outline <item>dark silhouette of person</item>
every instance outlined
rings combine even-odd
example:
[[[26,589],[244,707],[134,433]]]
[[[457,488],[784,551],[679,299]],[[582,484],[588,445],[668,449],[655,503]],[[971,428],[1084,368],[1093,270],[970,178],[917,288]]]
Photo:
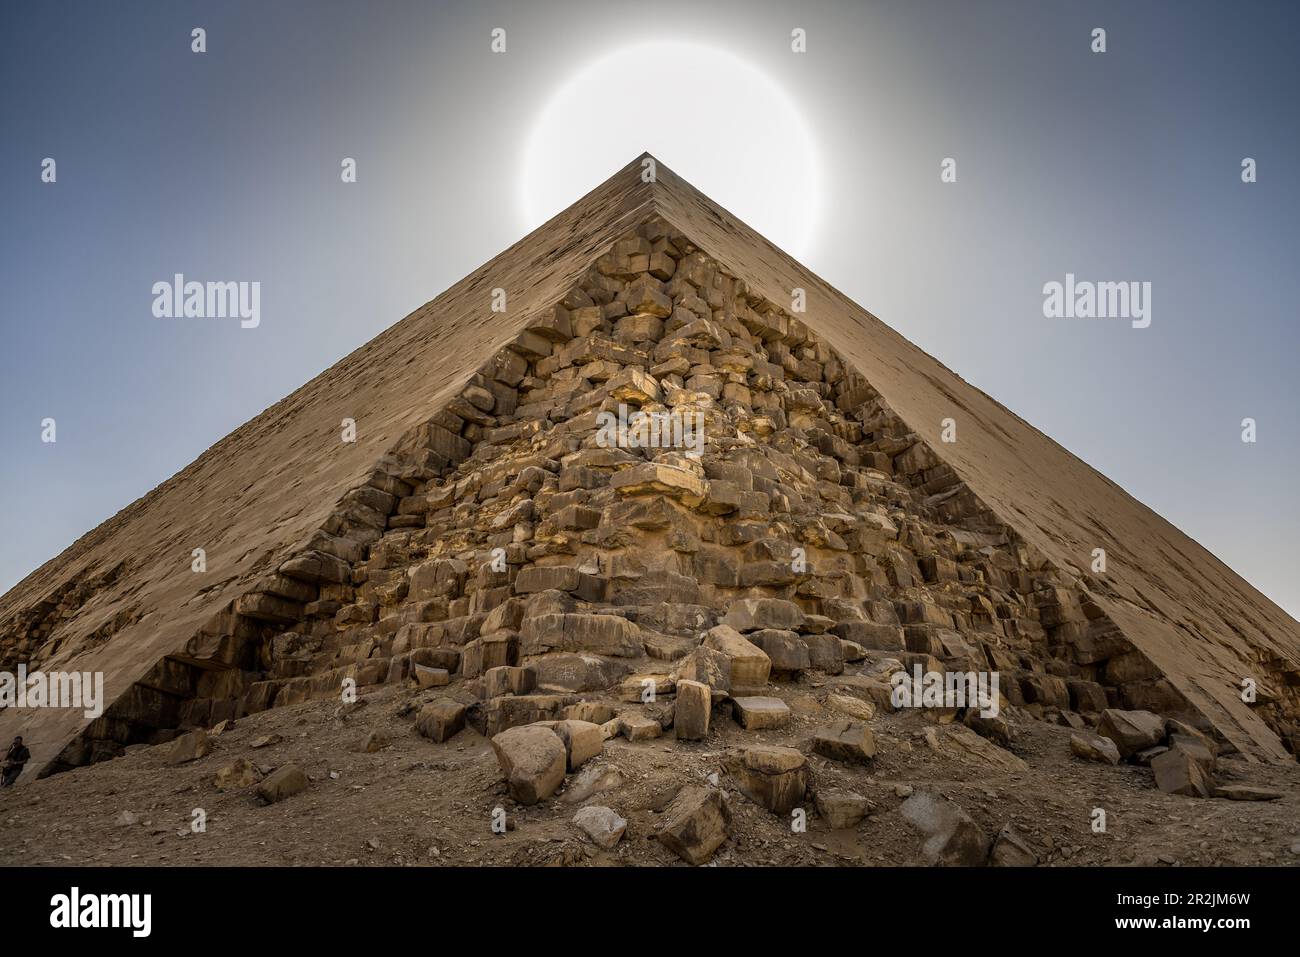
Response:
[[[18,735],[13,741],[5,755],[2,772],[0,772],[0,787],[5,787],[13,785],[21,773],[25,764],[31,757],[30,751],[23,743],[23,739]]]

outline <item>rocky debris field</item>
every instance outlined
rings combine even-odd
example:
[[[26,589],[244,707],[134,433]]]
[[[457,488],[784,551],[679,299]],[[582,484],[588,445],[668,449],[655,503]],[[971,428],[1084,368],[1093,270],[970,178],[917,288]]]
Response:
[[[600,735],[572,770],[563,740],[544,724],[519,727],[560,741],[546,788],[559,777],[555,792],[541,798],[513,786],[490,740],[467,725],[440,743],[421,732],[419,717],[440,692],[383,686],[348,704],[318,700],[243,717],[221,728],[158,745],[135,745],[122,757],[0,792],[0,863],[8,865],[684,865],[687,860],[719,866],[983,864],[1058,865],[1297,865],[1300,859],[1300,768],[1260,766],[1232,756],[1215,762],[1218,785],[1238,797],[1275,795],[1276,800],[1203,799],[1161,792],[1150,768],[1129,760],[1113,764],[1072,753],[1072,729],[1010,713],[1011,749],[980,739],[942,711],[875,712],[867,722],[874,752],[870,757],[826,743],[821,735],[867,703],[838,689],[834,678],[807,677],[766,690],[791,712],[783,727],[747,731],[737,724],[728,701],[712,708],[709,730],[701,741],[679,740],[670,732],[636,741]],[[1093,831],[1096,807],[1106,812],[1106,831]],[[205,830],[195,830],[196,808],[204,815]]]

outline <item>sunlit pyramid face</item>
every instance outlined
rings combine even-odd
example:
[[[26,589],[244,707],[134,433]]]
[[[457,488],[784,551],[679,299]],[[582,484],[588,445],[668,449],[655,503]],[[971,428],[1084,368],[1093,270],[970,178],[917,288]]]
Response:
[[[819,161],[808,117],[782,88],[754,65],[720,49],[691,43],[654,41],[619,49],[591,62],[561,84],[543,103],[524,151],[520,185],[525,227],[531,230],[565,208],[634,155],[648,151],[685,176],[725,207],[791,254],[806,255],[813,240],[820,204]]]

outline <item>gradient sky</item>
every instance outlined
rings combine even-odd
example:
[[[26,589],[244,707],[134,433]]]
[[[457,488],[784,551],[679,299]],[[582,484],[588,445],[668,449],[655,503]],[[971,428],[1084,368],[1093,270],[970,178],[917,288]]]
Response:
[[[180,469],[217,440],[520,238],[526,228],[518,188],[524,143],[549,94],[592,58],[650,38],[715,45],[763,70],[800,106],[822,161],[823,212],[805,263],[835,286],[1186,531],[1292,614],[1300,615],[1294,539],[1300,528],[1297,345],[1300,61],[1294,53],[1300,10],[1294,3],[891,2],[887,3],[327,3],[6,3],[0,6],[0,508],[0,591]],[[261,281],[261,327],[153,319],[151,285],[178,272],[197,279]],[[1151,281],[1153,324],[1044,319],[1042,285],[1072,272],[1085,279]],[[648,131],[700,110],[726,115],[727,103],[648,62],[629,60],[621,109],[640,113]],[[781,128],[758,128],[739,140],[661,146],[658,157],[708,194],[705,158],[723,151],[739,168],[761,163]],[[572,127],[571,150],[606,141],[599,111]],[[620,133],[622,163],[648,147],[634,134]],[[359,183],[340,183],[341,157],[358,159]],[[190,53],[192,27],[208,29],[208,53]],[[939,161],[957,159],[958,183],[940,184]],[[790,53],[791,28],[808,30],[808,53]],[[507,28],[507,53],[488,51],[492,27]],[[1089,52],[1090,30],[1107,29],[1108,53]],[[1241,183],[1240,161],[1258,160],[1259,182]],[[1258,420],[1259,442],[1241,443],[1240,421]],[[42,418],[57,419],[58,443],[40,442]],[[40,183],[40,162],[57,159],[58,183]],[[726,204],[746,219],[744,197]]]

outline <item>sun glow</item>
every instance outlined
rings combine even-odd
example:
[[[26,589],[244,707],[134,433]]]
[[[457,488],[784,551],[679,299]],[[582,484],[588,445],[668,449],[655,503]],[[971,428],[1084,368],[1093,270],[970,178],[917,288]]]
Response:
[[[566,81],[544,103],[525,147],[521,177],[521,203],[528,230],[541,225],[643,152],[650,152],[667,166],[793,256],[806,256],[813,239],[819,211],[819,161],[807,120],[787,93],[761,70],[726,51],[693,43],[654,40],[618,50],[591,62]]]

